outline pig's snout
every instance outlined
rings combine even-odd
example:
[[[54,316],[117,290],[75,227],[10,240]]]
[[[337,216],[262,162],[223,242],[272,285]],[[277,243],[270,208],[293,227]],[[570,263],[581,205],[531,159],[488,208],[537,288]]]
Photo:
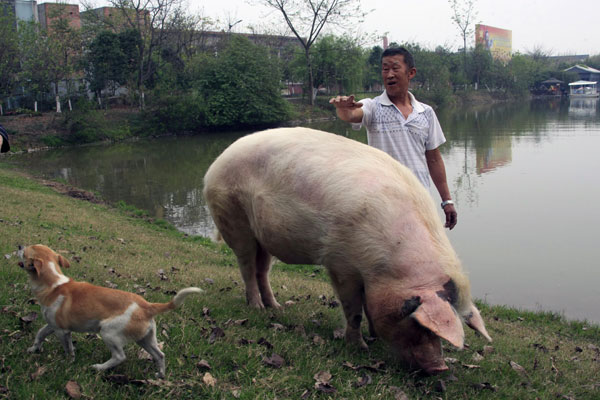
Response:
[[[447,365],[445,363],[443,359],[436,363],[437,364],[422,365],[421,368],[427,375],[436,375],[444,372],[448,370],[449,369]]]
[[[440,338],[431,332],[420,327],[414,322],[410,325],[413,329],[403,329],[403,336],[397,335],[396,345],[401,357],[409,364],[410,368],[420,369],[429,375],[435,375],[448,370],[448,367],[444,361]]]

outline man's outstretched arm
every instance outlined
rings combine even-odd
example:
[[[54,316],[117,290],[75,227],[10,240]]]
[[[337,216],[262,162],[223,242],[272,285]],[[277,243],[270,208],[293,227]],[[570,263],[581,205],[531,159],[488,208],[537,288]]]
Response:
[[[336,109],[336,113],[339,118],[347,122],[354,123],[358,123],[362,122],[363,116],[362,104],[355,101],[354,95],[349,96],[339,96],[330,99],[329,103],[334,105]]]

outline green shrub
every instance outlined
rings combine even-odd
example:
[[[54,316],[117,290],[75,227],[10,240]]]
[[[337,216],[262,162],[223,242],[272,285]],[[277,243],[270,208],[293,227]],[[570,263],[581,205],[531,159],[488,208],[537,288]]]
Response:
[[[51,147],[59,147],[65,144],[64,140],[61,138],[55,135],[50,135],[46,136],[42,136],[41,140],[46,146]]]

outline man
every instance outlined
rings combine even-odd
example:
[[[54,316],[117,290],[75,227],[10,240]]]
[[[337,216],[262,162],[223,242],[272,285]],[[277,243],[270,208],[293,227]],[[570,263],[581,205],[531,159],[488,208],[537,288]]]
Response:
[[[386,49],[382,55],[382,74],[385,90],[381,95],[373,99],[365,99],[357,103],[352,96],[337,96],[329,101],[335,106],[338,117],[344,121],[366,126],[369,144],[386,152],[413,171],[425,187],[430,187],[430,176],[442,199],[441,205],[446,217],[445,227],[453,229],[457,222],[457,213],[447,185],[445,167],[438,147],[446,141],[435,113],[431,107],[417,101],[408,90],[410,81],[416,74],[413,55],[403,47]]]
[[[10,145],[8,139],[8,135],[4,128],[0,124],[0,152],[8,152],[10,149]]]

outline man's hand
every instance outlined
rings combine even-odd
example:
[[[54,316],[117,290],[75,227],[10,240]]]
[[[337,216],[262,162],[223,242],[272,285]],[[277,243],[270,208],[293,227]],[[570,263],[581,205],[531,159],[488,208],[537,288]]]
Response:
[[[446,218],[446,220],[445,227],[450,229],[451,230],[454,228],[457,223],[457,213],[455,208],[453,204],[449,204],[445,206],[443,210],[445,214]]]
[[[354,95],[349,96],[337,96],[330,99],[329,103],[335,106],[338,117],[343,120],[349,122],[355,123],[359,123],[362,121],[363,113],[361,109],[362,104],[355,101]]]

